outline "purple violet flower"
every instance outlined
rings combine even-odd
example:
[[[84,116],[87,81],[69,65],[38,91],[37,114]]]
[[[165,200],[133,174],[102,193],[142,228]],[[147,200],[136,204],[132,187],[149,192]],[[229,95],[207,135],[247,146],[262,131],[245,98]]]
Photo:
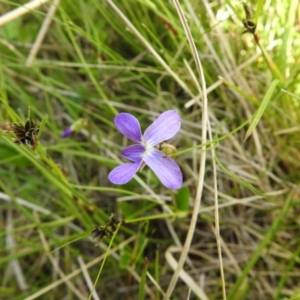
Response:
[[[88,120],[87,120],[83,118],[79,118],[70,126],[62,133],[61,137],[64,138],[68,137],[72,134],[80,131],[88,126]]]
[[[62,133],[61,138],[65,138],[69,136],[74,132],[71,127],[69,127]]]
[[[174,110],[168,110],[163,113],[145,130],[144,135],[142,135],[139,121],[132,115],[128,113],[121,113],[116,116],[114,120],[115,124],[120,132],[129,139],[137,143],[123,149],[122,156],[132,161],[132,162],[122,164],[112,170],[108,177],[111,182],[118,185],[125,184],[131,180],[135,174],[141,167],[144,163],[150,167],[165,186],[171,189],[179,189],[182,185],[182,173],[177,163],[161,151],[155,148],[155,146],[171,138],[180,130],[181,124],[181,119],[178,113]]]

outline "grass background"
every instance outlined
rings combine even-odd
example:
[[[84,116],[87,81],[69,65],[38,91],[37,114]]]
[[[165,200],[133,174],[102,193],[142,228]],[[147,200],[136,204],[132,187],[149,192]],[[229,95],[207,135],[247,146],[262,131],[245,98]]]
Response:
[[[78,0],[50,1],[13,19],[2,21],[4,16],[27,2],[2,0],[0,4],[0,123],[2,130],[0,136],[0,283],[0,299],[300,299],[299,186],[300,177],[299,100],[300,5],[298,1],[247,1],[257,27],[258,45],[251,33],[242,34],[245,14],[241,1],[192,1],[138,0],[114,1]],[[128,142],[115,128],[113,118],[119,112],[132,113],[140,120],[143,131],[161,112],[175,108],[182,116],[182,130],[172,141],[179,151],[176,157],[184,176],[183,188],[177,191],[168,191],[147,167],[125,186],[114,186],[106,179],[110,170],[120,163],[120,151]],[[29,108],[31,117],[39,124],[45,124],[36,150],[15,144],[12,134],[7,131],[7,124],[26,122]],[[113,212],[118,220],[125,220],[111,238],[105,238],[95,247],[91,232],[95,226],[105,226]],[[67,139],[61,139],[62,132],[81,118],[87,121],[87,125]],[[35,40],[52,9],[52,22],[45,27],[45,36],[39,43]],[[185,18],[180,20],[179,13],[184,13]],[[32,52],[36,44],[37,53]]]

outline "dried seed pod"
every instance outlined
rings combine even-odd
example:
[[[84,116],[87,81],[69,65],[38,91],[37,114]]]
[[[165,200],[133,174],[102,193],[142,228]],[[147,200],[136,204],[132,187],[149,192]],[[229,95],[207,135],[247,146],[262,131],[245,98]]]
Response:
[[[109,220],[106,224],[105,226],[95,226],[95,227],[92,232],[95,245],[96,246],[99,244],[104,237],[110,237],[114,234],[117,229],[117,226],[124,223],[124,221],[119,221],[115,219],[115,215],[116,214],[112,213]]]
[[[253,34],[254,38],[257,43],[259,43],[259,39],[256,33],[255,32],[257,26],[255,22],[252,19],[252,15],[249,6],[244,2],[242,2],[243,7],[245,12],[245,17],[242,21],[244,26],[246,29],[242,34],[246,33],[250,33]]]
[[[32,150],[35,150],[38,144],[37,135],[39,131],[39,126],[36,126],[34,121],[31,119],[27,119],[24,125],[23,126],[20,122],[19,124],[13,123],[11,126],[12,130],[15,135],[16,139],[15,138],[14,142],[21,145],[22,144],[30,146]]]

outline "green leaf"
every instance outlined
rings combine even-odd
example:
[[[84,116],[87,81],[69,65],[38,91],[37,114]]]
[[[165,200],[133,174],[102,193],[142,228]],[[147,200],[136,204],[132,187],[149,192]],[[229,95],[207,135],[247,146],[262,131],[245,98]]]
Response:
[[[48,115],[45,115],[42,120],[40,124],[39,132],[37,136],[37,140],[39,138],[44,129],[46,123],[48,119]]]
[[[135,213],[136,208],[133,206],[124,201],[122,201],[118,203],[118,206],[121,212],[125,219],[129,217]]]
[[[292,298],[285,298],[282,300],[300,300],[300,291],[298,291],[294,292],[294,294],[290,297]]]
[[[7,299],[11,297],[16,296],[18,293],[19,292],[17,288],[11,287],[0,287],[0,295],[4,298],[8,297],[7,298]]]
[[[13,40],[20,34],[20,30],[22,30],[21,25],[21,18],[18,18],[5,24],[2,28],[2,32],[5,39],[9,40]]]
[[[0,165],[4,163],[8,163],[11,165],[13,165],[21,168],[25,168],[30,165],[30,161],[13,149],[3,143],[0,143]],[[19,146],[22,147],[26,147],[25,145]]]
[[[119,262],[119,267],[123,269],[124,269],[130,265],[132,258],[132,253],[125,250],[122,254]]]
[[[189,209],[189,201],[190,193],[188,187],[185,186],[178,190],[178,191],[175,197],[175,199],[178,210],[184,211],[188,211]]]

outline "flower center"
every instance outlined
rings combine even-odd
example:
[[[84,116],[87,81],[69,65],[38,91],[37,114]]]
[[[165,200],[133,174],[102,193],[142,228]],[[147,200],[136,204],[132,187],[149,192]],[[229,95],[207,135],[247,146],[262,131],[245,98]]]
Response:
[[[149,145],[150,144],[146,144],[148,143],[143,139],[141,144],[143,145],[145,150],[142,156],[143,156],[144,159],[146,156],[152,155],[151,154],[153,151],[154,147]]]

